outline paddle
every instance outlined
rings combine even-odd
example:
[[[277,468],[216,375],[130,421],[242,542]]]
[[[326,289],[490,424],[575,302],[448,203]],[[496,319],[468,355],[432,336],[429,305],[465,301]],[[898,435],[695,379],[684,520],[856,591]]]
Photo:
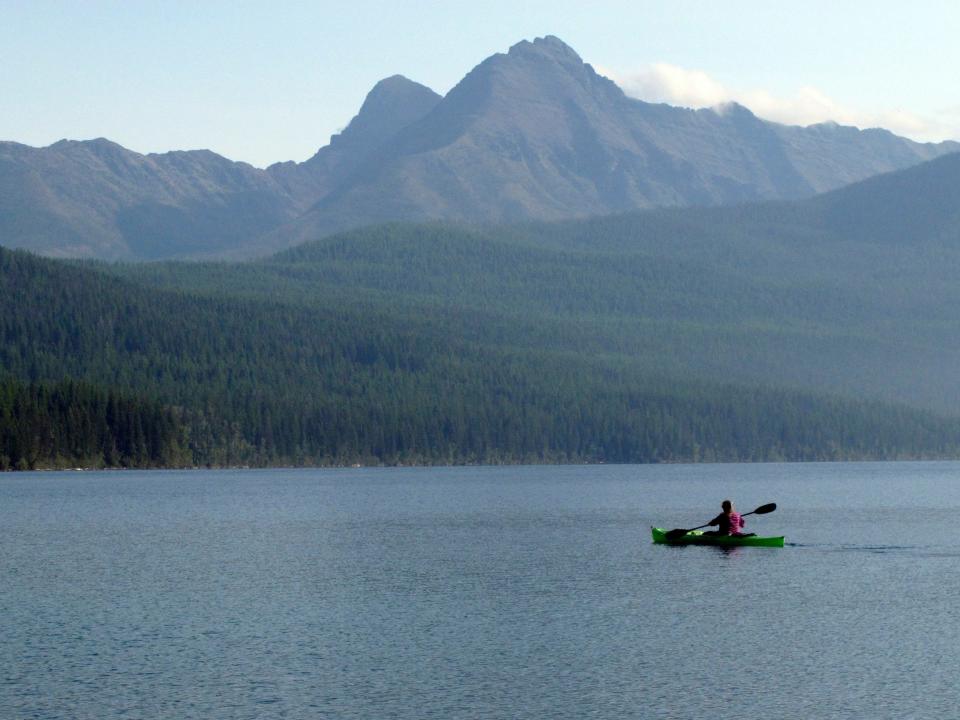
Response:
[[[666,540],[675,540],[694,530],[700,529],[709,526],[709,523],[697,527],[688,529],[674,529],[665,533]],[[745,517],[754,514],[765,514],[775,511],[777,506],[775,502],[760,506],[752,512],[743,514],[741,517]]]

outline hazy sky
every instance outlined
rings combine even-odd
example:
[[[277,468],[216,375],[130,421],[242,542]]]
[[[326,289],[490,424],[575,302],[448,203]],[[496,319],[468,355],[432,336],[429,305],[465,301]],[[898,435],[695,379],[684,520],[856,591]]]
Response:
[[[399,72],[444,94],[481,60],[522,40],[553,33],[634,97],[689,106],[705,106],[736,99],[764,117],[798,125],[830,119],[860,126],[881,126],[921,140],[960,139],[960,3],[921,0],[765,1],[630,0],[609,2],[505,0],[431,2],[362,0],[305,2],[222,0],[139,2],[135,0],[0,0],[0,138],[42,147],[63,138],[107,137],[137,152],[205,148],[261,167],[280,160],[305,160],[347,124],[377,80]]]

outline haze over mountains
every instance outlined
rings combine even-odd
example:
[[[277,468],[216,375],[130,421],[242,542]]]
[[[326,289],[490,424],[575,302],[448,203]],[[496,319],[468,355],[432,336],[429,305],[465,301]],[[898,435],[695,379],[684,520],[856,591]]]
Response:
[[[878,129],[864,131],[828,124],[799,128],[766,122],[738,105],[716,110],[690,110],[635,101],[598,74],[558,38],[549,37],[517,45],[482,62],[444,97],[399,75],[378,82],[349,126],[305,163],[279,163],[263,170],[204,151],[141,155],[106,140],[62,141],[41,150],[10,142],[0,143],[0,245],[27,248],[50,256],[142,259],[257,256],[344,229],[379,221],[441,219],[476,223],[573,218],[665,206],[718,205],[749,201],[803,198],[881,173],[904,168],[960,149],[957,143],[919,144]]]

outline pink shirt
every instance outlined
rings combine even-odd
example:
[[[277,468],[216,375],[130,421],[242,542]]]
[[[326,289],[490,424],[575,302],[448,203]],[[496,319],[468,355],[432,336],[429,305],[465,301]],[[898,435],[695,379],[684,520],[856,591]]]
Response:
[[[729,516],[730,522],[730,527],[729,534],[733,535],[737,535],[741,534],[740,531],[745,525],[745,521],[739,513],[735,512],[731,512]]]

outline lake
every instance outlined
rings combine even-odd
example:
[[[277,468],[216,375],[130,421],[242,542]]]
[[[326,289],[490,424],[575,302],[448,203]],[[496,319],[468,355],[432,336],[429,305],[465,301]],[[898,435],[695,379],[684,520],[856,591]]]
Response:
[[[960,701],[954,677],[960,662],[960,548],[953,537],[960,506],[960,463],[798,464],[35,473],[0,475],[0,716],[7,718],[413,718],[835,718],[925,718],[950,716]],[[747,517],[747,531],[787,535],[784,549],[654,546],[648,528],[696,526],[713,517],[728,496],[742,513],[775,501],[776,513]]]

